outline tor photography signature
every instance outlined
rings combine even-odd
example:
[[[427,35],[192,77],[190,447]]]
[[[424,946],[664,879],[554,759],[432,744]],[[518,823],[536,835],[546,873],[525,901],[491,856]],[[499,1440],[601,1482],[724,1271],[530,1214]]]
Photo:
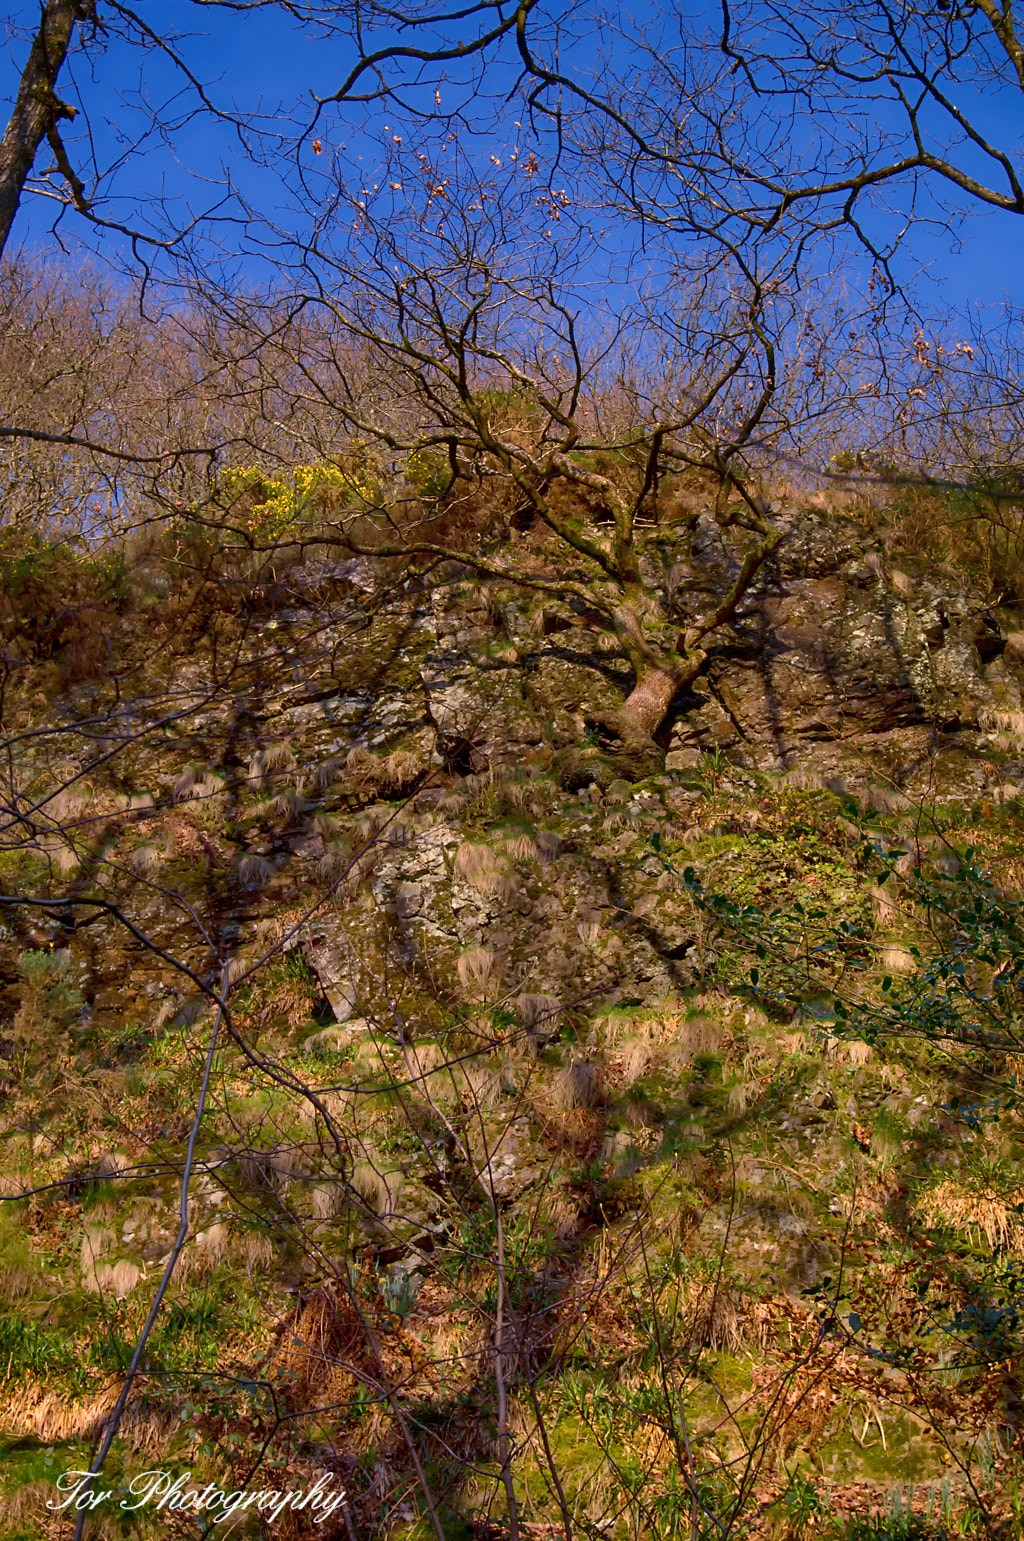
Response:
[[[283,1491],[279,1489],[222,1490],[212,1483],[203,1488],[193,1484],[190,1471],[176,1476],[165,1469],[150,1469],[133,1477],[128,1486],[128,1496],[120,1496],[123,1490],[105,1489],[87,1470],[65,1470],[56,1482],[57,1496],[46,1504],[48,1509],[67,1512],[90,1511],[116,1505],[121,1511],[134,1512],[146,1509],[202,1515],[216,1523],[251,1511],[272,1522],[286,1511],[306,1511],[318,1525],[345,1504],[345,1488],[334,1485],[333,1475],[324,1471],[310,1487]]]

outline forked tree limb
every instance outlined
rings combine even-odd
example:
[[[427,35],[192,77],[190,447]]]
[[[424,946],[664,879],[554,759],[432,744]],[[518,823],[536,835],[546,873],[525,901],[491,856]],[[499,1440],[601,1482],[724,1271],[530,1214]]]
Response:
[[[58,79],[66,59],[76,26],[94,19],[94,0],[47,0],[41,11],[39,27],[22,74],[14,107],[0,145],[0,256],[4,251],[19,207],[22,194],[41,144],[55,134],[58,121],[75,117],[76,109],[61,101],[56,90]]]

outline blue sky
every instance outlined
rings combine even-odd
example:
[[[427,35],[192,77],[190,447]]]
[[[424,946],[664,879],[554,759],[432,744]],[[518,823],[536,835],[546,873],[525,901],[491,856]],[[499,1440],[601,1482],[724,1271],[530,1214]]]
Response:
[[[172,8],[144,2],[137,9],[157,29],[179,28],[196,34],[180,42],[181,52],[221,106],[265,113],[269,122],[277,112],[309,112],[313,92],[324,94],[336,88],[353,61],[352,46],[342,39],[311,40],[275,11],[231,14],[180,3]],[[255,172],[239,154],[233,129],[203,117],[179,128],[171,148],[156,139],[128,158],[114,185],[128,208],[169,194],[179,207],[200,207],[216,198],[220,167],[229,166],[258,203],[273,210],[285,226],[291,217],[286,194],[272,172]],[[1024,218],[986,211],[972,215],[961,224],[959,249],[952,248],[948,234],[918,230],[913,241],[913,260],[903,270],[909,275],[917,266],[930,276],[922,295],[956,307],[999,307],[1005,298],[1024,303],[1020,274],[1024,255]],[[109,157],[120,136],[134,137],[141,129],[138,52],[115,40],[89,73],[78,59],[66,94],[87,104],[100,158]],[[24,202],[14,242],[31,245],[45,239],[53,205],[37,199]],[[0,58],[0,94],[9,104],[28,45],[24,38],[12,37]],[[349,130],[336,127],[330,133],[345,133],[353,155],[360,146],[371,158],[373,138],[382,133],[387,111],[368,108],[368,138],[360,139],[359,112],[353,113]],[[143,83],[151,101],[162,104],[179,86],[173,72],[158,60],[149,59]],[[1015,92],[1011,101],[994,98],[972,104],[1005,132],[1020,116],[1024,100]],[[7,19],[30,26],[36,14],[30,6],[16,6]],[[74,247],[76,222],[69,219],[61,226],[67,242]],[[587,39],[575,42],[585,58]],[[77,143],[76,155],[84,154],[84,142]]]

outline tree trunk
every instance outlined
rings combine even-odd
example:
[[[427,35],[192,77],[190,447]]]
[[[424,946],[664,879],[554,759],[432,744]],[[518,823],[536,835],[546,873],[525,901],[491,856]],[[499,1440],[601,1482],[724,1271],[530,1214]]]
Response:
[[[672,701],[682,683],[677,672],[651,667],[639,672],[634,688],[624,703],[619,714],[624,738],[653,739],[664,720]]]
[[[55,91],[57,79],[64,64],[76,23],[86,18],[90,7],[82,0],[48,0],[42,10],[39,28],[23,72],[15,105],[0,145],[0,256],[4,250],[19,206],[22,193],[41,143],[54,128],[59,119],[71,117],[74,111],[59,101]]]
[[[636,682],[632,691],[608,725],[620,738],[623,747],[613,755],[628,779],[637,780],[659,773],[664,770],[664,753],[655,740],[655,735],[661,727],[676,694],[697,675],[706,655],[698,650],[682,664],[674,668],[649,664],[638,666]]]

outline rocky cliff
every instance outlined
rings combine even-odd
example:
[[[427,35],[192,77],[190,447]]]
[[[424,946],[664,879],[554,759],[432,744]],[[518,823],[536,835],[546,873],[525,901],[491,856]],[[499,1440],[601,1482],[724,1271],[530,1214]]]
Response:
[[[892,1500],[897,1480],[920,1484],[911,1508],[978,1513],[978,1481],[1000,1482],[1020,1410],[1016,1342],[969,1356],[954,1312],[918,1320],[923,1249],[956,1264],[932,1282],[948,1305],[981,1261],[991,1281],[1021,1256],[1019,1114],[1011,1097],[990,1127],[955,1111],[991,1098],[992,1065],[953,1065],[946,1053],[843,1035],[807,1000],[768,998],[751,984],[751,948],[705,905],[712,888],[759,915],[813,905],[821,923],[848,924],[881,973],[908,975],[929,931],[912,877],[955,870],[963,844],[985,850],[1010,894],[1024,875],[1024,610],[955,570],[894,553],[852,518],[791,509],[778,551],[663,727],[664,771],[634,782],[603,726],[631,685],[617,642],[584,608],[450,566],[413,578],[364,559],[311,561],[205,609],[150,565],[111,617],[107,665],[73,684],[61,648],[9,657],[5,715],[10,773],[5,915],[3,1334],[8,1354],[8,1534],[41,1534],[47,1461],[78,1465],[117,1394],[120,1349],[138,1331],[173,1240],[181,1165],[225,966],[233,983],[191,1191],[190,1235],[105,1485],[126,1481],[143,1453],[238,1475],[256,1446],[284,1473],[329,1466],[352,1496],[343,1534],[425,1534],[433,1503],[444,1535],[524,1533],[669,1535],[732,1506],[765,1533],[799,1535],[793,1495],[838,1523]],[[728,587],[738,556],[709,515],[645,535],[643,570],[685,623]],[[557,558],[537,536],[512,534],[504,558],[532,573]],[[883,892],[871,852],[883,846],[904,864]]]

